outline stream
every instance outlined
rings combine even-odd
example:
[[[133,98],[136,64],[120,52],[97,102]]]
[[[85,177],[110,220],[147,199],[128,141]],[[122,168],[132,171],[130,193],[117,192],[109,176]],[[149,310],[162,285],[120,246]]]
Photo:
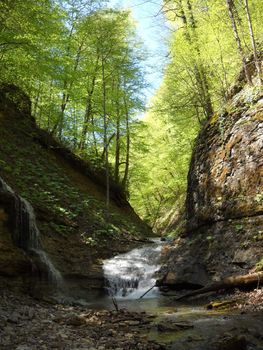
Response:
[[[152,313],[155,317],[155,325],[148,333],[149,339],[160,341],[167,344],[167,349],[186,350],[208,350],[212,349],[233,350],[263,350],[263,315],[256,313],[245,313],[238,310],[232,311],[225,311],[207,310],[204,303],[175,301],[174,297],[163,296],[156,286],[141,299],[139,298],[155,284],[155,274],[160,267],[160,261],[163,244],[159,239],[153,239],[151,243],[104,261],[103,269],[108,293],[107,297],[97,301],[93,307],[98,308],[114,308],[112,298],[116,299],[119,309],[124,308],[131,311]],[[178,323],[186,326],[186,328],[177,327]]]
[[[117,340],[117,344],[126,340],[126,332],[132,332],[131,336],[137,345],[139,335],[151,343],[158,342],[165,345],[161,348],[179,350],[263,350],[263,313],[254,313],[250,311],[232,310],[221,311],[207,310],[205,305],[207,301],[197,304],[196,300],[191,302],[177,302],[173,296],[164,296],[155,285],[156,273],[160,268],[163,243],[160,239],[153,239],[148,243],[125,253],[104,261],[103,268],[107,295],[100,297],[93,295],[81,300],[73,297],[68,297],[68,286],[41,245],[40,234],[36,223],[34,209],[25,199],[19,196],[0,178],[0,188],[9,198],[16,209],[14,216],[14,227],[13,242],[37,263],[35,273],[36,281],[35,286],[30,293],[37,296],[48,296],[49,289],[54,296],[54,300],[73,306],[65,307],[61,306],[62,315],[67,319],[72,311],[81,312],[92,309],[90,318],[86,313],[89,322],[98,316],[102,318],[108,318],[109,325],[104,329],[105,333],[112,331],[111,327],[116,327],[119,335],[119,327],[124,327]],[[15,296],[5,295],[0,300],[0,349],[12,349],[13,338],[18,334],[17,343],[24,339],[24,332],[19,332],[21,325],[25,326],[35,334],[41,334],[47,330],[43,343],[52,341],[57,338],[60,322],[54,334],[50,333],[46,323],[53,323],[49,316],[60,312],[56,305],[54,308],[46,305],[32,307],[32,301],[24,300],[25,307]],[[66,343],[72,338],[72,345],[75,341],[75,336],[69,328],[62,331],[68,333],[58,340],[64,338]],[[97,334],[100,330],[101,323],[94,326],[94,341],[98,341]],[[118,319],[122,313],[124,316],[127,309],[127,317],[133,320],[123,319],[121,323]],[[35,346],[31,347],[13,349],[40,349]],[[115,326],[112,325],[112,314],[116,319]],[[109,339],[102,336],[101,339],[107,343]],[[148,316],[152,321],[144,323]],[[73,349],[71,344],[64,349]],[[42,320],[41,330],[37,329]],[[117,306],[120,312],[113,311]],[[34,321],[36,312],[38,321]],[[83,321],[83,314],[78,317]],[[138,350],[132,346],[128,348]],[[156,349],[148,346],[147,349]],[[30,313],[27,303],[30,305]]]
[[[116,298],[118,300],[134,300],[138,299],[146,293],[151,288],[155,285],[156,280],[154,275],[160,269],[160,259],[162,247],[162,242],[158,239],[151,239],[152,243],[139,248],[136,248],[127,253],[119,255],[104,261],[103,269],[106,282],[106,286],[109,296]],[[158,293],[157,288],[154,288],[143,297],[145,298],[150,298],[157,297]]]

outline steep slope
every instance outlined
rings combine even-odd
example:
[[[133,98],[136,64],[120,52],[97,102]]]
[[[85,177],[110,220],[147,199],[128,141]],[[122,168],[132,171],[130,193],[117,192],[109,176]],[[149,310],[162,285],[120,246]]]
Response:
[[[188,189],[186,206],[187,224],[186,232],[176,240],[169,254],[168,265],[163,271],[165,275],[163,282],[175,288],[187,287],[197,287],[233,274],[244,274],[252,270],[263,257],[263,162],[263,95],[259,88],[246,86],[230,100],[222,112],[213,116],[202,129],[197,139],[188,176]]]
[[[103,284],[103,279],[100,259],[110,256],[115,252],[126,250],[140,239],[150,234],[150,230],[138,217],[130,206],[119,186],[111,182],[111,202],[109,216],[105,211],[104,171],[100,169],[95,170],[87,163],[79,159],[68,150],[64,148],[46,133],[38,128],[30,114],[30,101],[19,89],[13,86],[3,86],[0,91],[0,176],[12,189],[15,193],[30,202],[35,210],[37,225],[40,231],[40,237],[42,248],[46,251],[56,268],[61,272],[69,288],[72,284],[76,289],[89,290],[93,288],[101,288]],[[12,239],[12,223],[17,215],[17,206],[10,207],[6,194],[0,188],[0,277],[5,284],[21,286],[28,288],[32,269],[31,257],[25,254],[21,248],[16,247]]]

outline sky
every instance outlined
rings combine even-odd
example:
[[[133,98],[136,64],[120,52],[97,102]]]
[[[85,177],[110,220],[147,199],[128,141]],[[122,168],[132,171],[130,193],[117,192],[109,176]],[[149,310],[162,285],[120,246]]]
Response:
[[[109,0],[109,6],[127,9],[130,9],[137,24],[137,32],[145,47],[148,53],[148,58],[145,63],[146,67],[146,80],[149,85],[145,92],[146,98],[148,103],[161,82],[162,78],[162,73],[165,63],[167,60],[167,49],[165,43],[168,36],[168,32],[165,26],[164,19],[160,11],[162,0]]]

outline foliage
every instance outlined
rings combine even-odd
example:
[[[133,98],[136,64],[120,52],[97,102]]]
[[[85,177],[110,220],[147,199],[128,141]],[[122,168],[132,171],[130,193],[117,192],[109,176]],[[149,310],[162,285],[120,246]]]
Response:
[[[13,83],[20,86],[29,94],[32,101],[32,112],[40,126],[49,131],[81,157],[92,159],[97,166],[105,166],[105,153],[108,152],[112,171],[117,182],[123,182],[123,186],[127,188],[127,175],[129,164],[129,124],[137,112],[143,109],[143,96],[139,91],[144,86],[141,62],[143,58],[140,44],[135,35],[134,23],[129,12],[106,9],[104,1],[96,0],[86,1],[80,0],[74,1],[70,0],[12,1],[7,0],[0,3],[0,65],[1,71],[0,82]]]
[[[151,103],[145,121],[138,121],[135,116],[145,110],[143,92],[145,87],[143,63],[145,54],[135,32],[135,24],[129,12],[107,8],[104,0],[26,0],[5,0],[0,2],[0,83],[10,82],[19,85],[28,93],[32,101],[32,112],[40,126],[48,131],[82,158],[87,159],[97,168],[105,167],[107,175],[113,177],[129,194],[135,208],[148,223],[156,228],[172,223],[181,215],[187,187],[187,173],[195,137],[201,125],[214,115],[212,123],[220,113],[213,114],[227,102],[229,90],[243,63],[250,71],[254,65],[251,54],[260,49],[263,37],[262,24],[263,2],[259,0],[248,1],[238,0],[229,1],[213,0],[163,0],[162,10],[165,14],[171,33],[169,40],[169,62],[165,68],[163,81]],[[48,202],[53,200],[49,191],[41,193],[42,201]],[[53,183],[54,188],[63,192],[66,188],[59,188],[59,183]],[[9,173],[9,165],[0,164]],[[60,212],[64,208],[58,205],[55,211]],[[64,215],[71,217],[72,213],[68,210]],[[250,23],[247,18],[248,10],[250,14]]]
[[[212,124],[221,114],[212,111],[222,110],[228,98],[228,93],[234,81],[242,66],[242,59],[239,53],[228,12],[226,1],[214,0],[164,0],[162,9],[166,16],[171,33],[169,41],[169,61],[165,68],[163,81],[151,103],[151,108],[144,123],[138,129],[134,147],[133,164],[131,171],[131,199],[133,204],[144,218],[154,227],[164,229],[170,221],[167,217],[167,211],[173,217],[184,204],[187,185],[187,176],[194,140],[201,126],[210,118]],[[252,49],[244,5],[244,1],[237,0],[233,2],[241,40],[247,58],[251,56]],[[255,0],[248,2],[257,43],[262,43],[263,36],[262,29],[262,15],[263,5],[262,1]],[[255,88],[250,85],[245,91],[252,96],[256,97],[254,92]],[[247,104],[250,98],[244,97]]]

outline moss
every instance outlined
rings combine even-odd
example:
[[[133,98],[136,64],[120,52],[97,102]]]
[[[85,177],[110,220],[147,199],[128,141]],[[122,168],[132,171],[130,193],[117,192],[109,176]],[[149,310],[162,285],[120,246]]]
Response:
[[[256,113],[254,116],[253,114],[252,120],[255,121],[263,121],[263,113],[261,112]]]
[[[263,258],[261,258],[261,260],[257,263],[255,267],[256,271],[263,271]]]
[[[209,122],[209,125],[213,125],[217,123],[219,118],[219,115],[218,114],[214,114],[211,118]]]

